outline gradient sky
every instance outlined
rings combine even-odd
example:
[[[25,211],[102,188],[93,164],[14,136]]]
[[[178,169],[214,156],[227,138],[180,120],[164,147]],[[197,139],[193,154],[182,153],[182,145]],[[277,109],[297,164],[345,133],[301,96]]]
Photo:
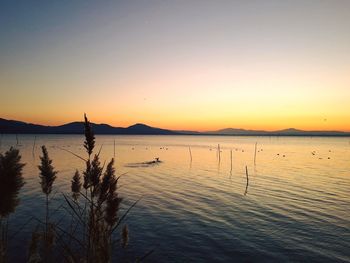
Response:
[[[272,130],[292,127],[310,130],[316,129],[350,131],[350,1],[295,1],[206,1],[202,0],[142,1],[14,1],[0,2],[0,117],[44,124],[54,125],[82,119],[85,111],[93,122],[110,124],[116,126],[126,126],[140,122],[159,127],[173,129],[212,130],[229,127]]]

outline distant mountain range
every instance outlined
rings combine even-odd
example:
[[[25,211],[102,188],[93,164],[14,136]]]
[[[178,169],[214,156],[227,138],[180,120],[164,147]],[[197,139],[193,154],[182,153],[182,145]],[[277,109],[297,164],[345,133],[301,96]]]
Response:
[[[249,136],[247,135],[254,136],[350,136],[350,132],[334,131],[307,131],[291,128],[280,130],[275,131],[253,130],[238,129],[230,128],[226,128],[228,129],[223,129],[216,131],[207,132],[203,132],[204,134],[213,135],[236,135]]]
[[[84,122],[73,122],[58,126],[46,126],[22,122],[20,121],[8,120],[0,118],[0,133],[25,134],[82,134],[84,131]],[[152,127],[142,124],[137,124],[130,126],[126,128],[120,127],[113,127],[107,124],[99,124],[91,123],[92,127],[95,134],[123,134],[156,135],[174,135],[179,133],[173,131]]]
[[[152,127],[144,124],[136,124],[125,128],[121,127],[114,127],[107,124],[98,124],[92,123],[92,127],[96,135],[97,134],[145,135],[223,135],[246,136],[350,136],[350,132],[332,131],[306,131],[294,129],[293,128],[275,131],[251,130],[228,128],[215,131],[204,132],[190,131],[176,131]],[[0,133],[3,134],[83,134],[84,128],[83,122],[73,122],[58,126],[47,126],[22,122],[13,120],[8,120],[0,118]]]

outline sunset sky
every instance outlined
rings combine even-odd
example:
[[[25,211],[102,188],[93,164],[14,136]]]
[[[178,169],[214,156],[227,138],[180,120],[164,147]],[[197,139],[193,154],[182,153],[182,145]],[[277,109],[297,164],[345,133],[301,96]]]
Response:
[[[55,125],[82,119],[84,111],[95,123],[108,123],[114,126],[126,126],[139,123],[170,129],[211,130],[230,127],[239,128],[273,130],[291,127],[308,130],[339,130],[350,131],[350,1],[295,1],[223,1],[186,0],[152,1],[0,1],[0,118],[13,119],[42,124]]]

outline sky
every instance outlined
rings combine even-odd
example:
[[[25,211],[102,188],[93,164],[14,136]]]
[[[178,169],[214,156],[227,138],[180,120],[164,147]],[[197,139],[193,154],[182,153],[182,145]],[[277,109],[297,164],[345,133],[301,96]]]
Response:
[[[41,124],[56,125],[83,119],[83,113],[87,113],[92,122],[124,127],[137,123],[142,123],[161,128],[205,131],[231,127],[237,128],[274,130],[294,127],[307,130],[337,130],[350,131],[350,1],[344,0],[320,1],[279,1],[230,1],[180,0],[158,1],[73,1],[69,0],[51,1],[31,1],[1,0],[0,8],[0,118],[12,119]]]

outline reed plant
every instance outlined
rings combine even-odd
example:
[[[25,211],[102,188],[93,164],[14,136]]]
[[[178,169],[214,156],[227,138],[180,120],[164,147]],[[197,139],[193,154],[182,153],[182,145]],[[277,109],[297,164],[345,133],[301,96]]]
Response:
[[[8,233],[8,228],[9,218],[10,214],[14,212],[16,208],[20,201],[18,195],[20,190],[24,184],[24,181],[22,176],[22,172],[24,165],[21,161],[21,157],[18,149],[11,148],[4,154],[0,154],[0,262],[2,263],[7,261],[7,249],[9,236]]]
[[[46,209],[45,222],[45,229],[43,237],[44,237],[44,262],[51,262],[51,252],[53,244],[53,241],[55,233],[55,229],[54,224],[49,222],[49,202],[53,184],[56,178],[57,171],[55,171],[50,158],[47,150],[45,146],[42,146],[42,156],[40,156],[41,163],[38,167],[40,171],[40,183],[42,191],[45,195],[45,199],[46,201],[45,205]]]
[[[120,196],[118,182],[121,176],[116,176],[116,171],[114,165],[114,158],[110,159],[106,165],[101,163],[100,156],[101,149],[95,153],[95,137],[89,120],[84,114],[84,129],[85,139],[83,144],[86,152],[86,158],[73,154],[85,162],[83,171],[76,170],[72,176],[71,185],[71,195],[63,194],[64,202],[64,208],[71,217],[71,227],[62,226],[60,221],[54,223],[53,216],[54,212],[50,212],[50,201],[52,197],[52,192],[57,173],[49,156],[49,152],[45,146],[41,147],[40,165],[38,165],[41,190],[45,197],[45,220],[34,217],[39,224],[33,232],[28,251],[27,262],[31,263],[64,261],[65,262],[104,263],[113,262],[113,252],[117,246],[124,250],[129,244],[129,228],[124,222],[127,215],[139,200],[133,203],[124,213],[120,215],[120,207],[123,200]],[[15,211],[15,209],[19,202],[18,194],[24,183],[22,175],[23,164],[18,150],[12,148],[4,154],[0,154],[0,247],[0,263],[7,263],[8,216]],[[151,254],[153,249],[141,257],[136,259],[136,262],[140,262]],[[120,234],[116,235],[117,230]]]
[[[72,239],[80,249],[80,254],[73,253],[72,251],[66,251],[77,261],[83,261],[88,263],[111,262],[115,240],[113,240],[113,233],[120,227],[125,215],[120,218],[119,212],[122,199],[119,195],[118,190],[118,181],[120,177],[116,177],[114,165],[114,157],[109,161],[106,167],[100,163],[100,151],[94,154],[95,142],[95,137],[90,123],[84,114],[84,133],[85,135],[84,146],[87,156],[86,158],[79,157],[85,161],[85,168],[82,172],[83,176],[83,181],[82,183],[80,173],[77,169],[71,181],[71,187],[72,193],[71,197],[64,195],[66,201],[72,212],[74,220],[82,231],[83,235],[81,239],[71,236]],[[128,244],[129,234],[127,226],[124,225],[121,231],[121,247],[125,248]],[[78,201],[79,198],[83,200]]]
[[[79,198],[82,185],[81,181],[81,177],[79,172],[77,169],[73,177],[71,182],[71,186],[72,196],[74,201],[77,202],[78,198]]]

